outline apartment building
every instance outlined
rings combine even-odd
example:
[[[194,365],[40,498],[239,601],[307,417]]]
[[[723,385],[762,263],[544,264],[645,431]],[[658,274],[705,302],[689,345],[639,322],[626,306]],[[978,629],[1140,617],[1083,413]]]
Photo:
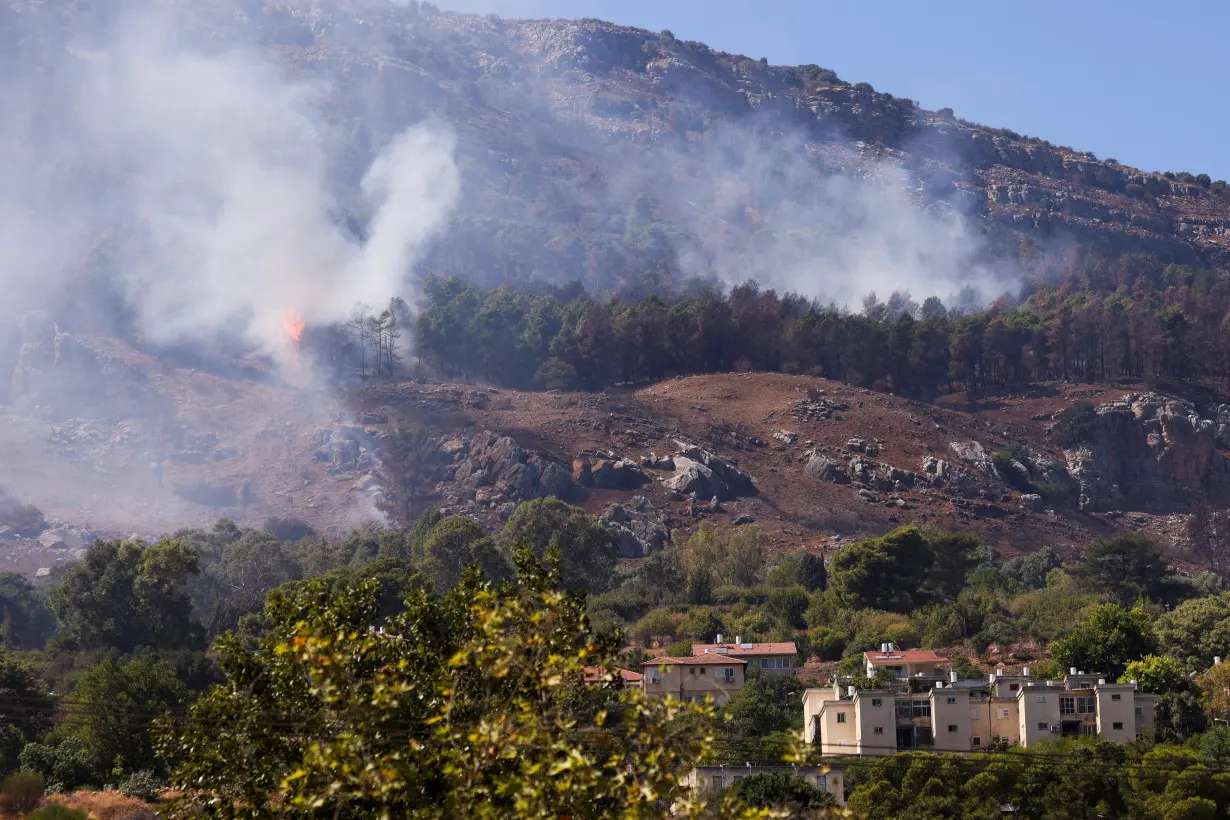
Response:
[[[723,642],[723,634],[718,634],[714,644],[693,644],[693,656],[722,655],[746,660],[748,670],[755,668],[761,671],[782,674],[794,674],[794,666],[797,655],[796,643],[790,642],[771,642],[765,643],[743,642],[741,637],[736,637],[733,643]]]
[[[933,675],[942,675],[942,667],[947,666],[947,662],[931,650],[901,650],[891,643],[882,643],[880,652],[864,652],[866,675],[871,678],[878,669],[885,669],[897,678],[906,678]]]
[[[722,654],[711,653],[688,657],[659,657],[644,661],[642,665],[644,692],[651,697],[673,697],[688,702],[702,699],[706,696],[712,697],[719,705],[724,703],[732,693],[741,689],[745,681],[746,660]]]
[[[741,765],[712,765],[698,766],[682,781],[685,786],[703,793],[711,793],[716,792],[746,777],[758,774],[770,774],[787,771],[800,777],[812,785],[833,795],[839,806],[845,806],[845,801],[842,768],[835,766],[819,767],[811,766],[800,767],[779,765],[767,766]]]
[[[802,696],[806,742],[820,746],[823,755],[879,756],[907,750],[966,752],[981,749],[997,742],[1030,747],[1043,740],[1068,736],[1097,736],[1120,744],[1153,736],[1154,695],[1137,691],[1136,683],[1114,684],[1099,676],[1073,670],[1061,680],[1033,680],[1026,667],[1021,675],[993,675],[986,681],[935,681],[932,686],[925,676],[903,681],[907,686],[861,691],[854,687],[808,688]]]

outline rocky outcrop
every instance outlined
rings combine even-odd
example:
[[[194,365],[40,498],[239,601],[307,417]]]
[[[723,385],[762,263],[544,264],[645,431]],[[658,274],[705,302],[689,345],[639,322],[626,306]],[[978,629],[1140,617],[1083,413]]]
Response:
[[[572,482],[572,475],[565,467],[540,455],[527,453],[511,438],[485,430],[471,439],[451,439],[442,445],[442,452],[451,452],[453,464],[445,468],[445,478],[456,485],[451,490],[479,502],[497,506],[508,503],[518,503],[548,496],[552,496],[565,500],[581,500],[584,492]]]
[[[649,481],[648,476],[634,463],[625,459],[577,459],[573,461],[571,479],[580,486],[601,489],[630,490],[637,489]]]
[[[950,443],[950,448],[956,456],[968,464],[974,469],[990,478],[998,479],[1000,476],[994,462],[981,443],[974,441],[959,441]]]
[[[758,495],[759,489],[754,479],[729,462],[700,447],[682,442],[676,442],[681,449],[674,459],[675,473],[662,482],[667,488],[686,494],[694,494],[699,499],[732,500],[737,497]]]
[[[1095,410],[1093,423],[1082,444],[1064,452],[1069,472],[1080,484],[1079,508],[1090,512],[1129,508],[1167,511],[1187,505],[1195,494],[1224,500],[1230,492],[1230,474],[1227,461],[1217,450],[1217,422],[1201,417],[1189,402],[1152,393],[1129,394],[1121,400],[1100,405]]]
[[[670,530],[663,515],[642,495],[637,495],[625,503],[611,505],[599,519],[614,535],[621,557],[640,557],[662,548],[670,541]]]
[[[849,483],[850,477],[841,463],[822,454],[814,452],[808,458],[804,469],[807,474],[819,480],[842,484]]]

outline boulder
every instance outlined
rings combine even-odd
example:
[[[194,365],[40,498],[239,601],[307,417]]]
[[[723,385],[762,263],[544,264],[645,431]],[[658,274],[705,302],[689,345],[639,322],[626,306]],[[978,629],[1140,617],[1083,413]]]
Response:
[[[985,475],[992,478],[1000,478],[993,460],[980,442],[974,441],[959,441],[950,443],[950,449],[961,459]]]
[[[842,484],[849,483],[850,477],[840,463],[819,453],[812,453],[803,469],[807,474],[819,480]]]
[[[681,451],[676,459],[676,470],[679,461],[684,460],[701,465],[709,470],[713,484],[710,495],[718,497],[722,500],[729,500],[741,496],[753,496],[758,494],[759,490],[754,478],[744,473],[731,463],[700,447],[677,441]]]
[[[611,505],[599,519],[614,535],[621,557],[641,557],[664,547],[670,541],[670,531],[662,514],[643,495],[636,495],[625,503]]]

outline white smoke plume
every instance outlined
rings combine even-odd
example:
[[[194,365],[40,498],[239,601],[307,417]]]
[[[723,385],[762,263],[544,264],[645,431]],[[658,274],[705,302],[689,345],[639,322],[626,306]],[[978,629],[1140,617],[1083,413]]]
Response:
[[[370,220],[366,241],[355,240],[340,224],[338,204],[329,184],[331,150],[338,141],[316,107],[325,89],[288,78],[265,50],[228,43],[225,51],[208,50],[185,41],[172,15],[152,12],[147,4],[140,13],[128,12],[96,42],[75,42],[58,66],[53,96],[32,93],[29,75],[5,81],[4,97],[21,112],[0,129],[16,165],[0,201],[12,239],[37,246],[13,256],[0,251],[0,285],[10,291],[54,284],[65,265],[86,255],[102,233],[126,228],[110,245],[109,260],[141,336],[156,342],[200,341],[224,333],[271,355],[286,351],[282,315],[293,309],[311,324],[343,320],[357,300],[377,305],[402,290],[403,278],[423,245],[443,227],[457,199],[460,185],[452,135],[437,123],[416,125],[395,136],[376,157],[362,185]],[[40,129],[53,131],[53,140],[40,142]],[[63,180],[67,168],[80,176]]]

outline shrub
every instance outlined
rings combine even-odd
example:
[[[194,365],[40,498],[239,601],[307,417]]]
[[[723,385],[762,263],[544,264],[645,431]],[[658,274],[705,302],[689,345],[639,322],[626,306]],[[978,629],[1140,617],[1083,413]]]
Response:
[[[143,770],[133,773],[119,783],[118,788],[125,795],[151,803],[156,801],[164,786],[151,770]]]
[[[44,795],[46,783],[44,777],[36,771],[22,770],[8,775],[0,784],[0,807],[6,813],[26,814],[36,807]]]
[[[668,645],[665,650],[668,657],[680,657],[685,658],[693,656],[693,646],[692,641],[677,641]]]

